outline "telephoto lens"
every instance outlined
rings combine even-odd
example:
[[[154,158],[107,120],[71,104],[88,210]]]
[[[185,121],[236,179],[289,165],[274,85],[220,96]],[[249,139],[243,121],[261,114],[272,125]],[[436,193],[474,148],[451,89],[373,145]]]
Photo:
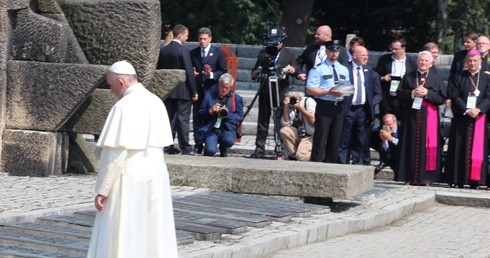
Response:
[[[295,105],[297,102],[297,98],[295,96],[291,96],[290,99],[289,103],[292,105]]]

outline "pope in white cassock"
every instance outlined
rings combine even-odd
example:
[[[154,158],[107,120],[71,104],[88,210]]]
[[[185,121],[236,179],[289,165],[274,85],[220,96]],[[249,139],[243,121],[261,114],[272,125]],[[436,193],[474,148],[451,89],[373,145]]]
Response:
[[[136,258],[178,257],[174,219],[168,172],[164,159],[163,147],[173,143],[168,115],[163,102],[156,96],[150,92],[138,81],[135,70],[131,64],[125,61],[121,61],[113,64],[107,71],[106,78],[112,92],[119,100],[111,109],[97,144],[102,150],[100,160],[100,170],[97,178],[95,204],[97,211],[87,257],[107,258],[124,257]]]

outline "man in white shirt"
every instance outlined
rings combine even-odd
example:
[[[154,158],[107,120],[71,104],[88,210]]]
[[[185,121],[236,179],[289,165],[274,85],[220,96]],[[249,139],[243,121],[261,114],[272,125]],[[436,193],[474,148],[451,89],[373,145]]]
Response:
[[[301,92],[289,92],[283,100],[284,107],[281,122],[282,127],[280,133],[283,147],[287,153],[289,159],[293,159],[301,161],[309,161],[311,156],[311,149],[312,149],[315,118],[316,101],[310,97],[303,98]]]

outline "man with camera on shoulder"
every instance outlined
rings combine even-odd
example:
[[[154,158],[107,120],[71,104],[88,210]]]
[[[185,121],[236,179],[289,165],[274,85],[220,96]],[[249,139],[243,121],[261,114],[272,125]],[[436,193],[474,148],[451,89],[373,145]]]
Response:
[[[301,92],[289,92],[285,97],[283,101],[284,106],[282,114],[280,135],[282,140],[284,150],[288,153],[288,159],[303,161],[309,161],[310,159],[312,146],[312,137],[315,127],[315,117],[316,101],[310,97],[303,98]]]
[[[220,157],[227,157],[227,151],[234,143],[237,131],[237,124],[243,120],[243,104],[241,96],[235,93],[230,92],[231,87],[234,83],[234,79],[231,74],[225,72],[219,79],[218,84],[218,88],[214,88],[205,93],[205,96],[198,110],[197,116],[202,122],[196,129],[195,136],[196,140],[204,142],[204,156],[214,156],[217,151],[219,144]]]

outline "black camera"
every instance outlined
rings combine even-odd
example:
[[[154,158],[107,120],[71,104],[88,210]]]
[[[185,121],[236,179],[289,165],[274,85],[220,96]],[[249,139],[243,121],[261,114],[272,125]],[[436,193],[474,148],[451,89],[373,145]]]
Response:
[[[289,101],[290,105],[295,105],[298,101],[298,100],[295,96],[291,96]]]
[[[303,137],[306,136],[306,131],[303,127],[302,129],[298,131],[298,135],[299,137]]]
[[[291,125],[296,128],[299,128],[302,124],[302,119],[298,117],[296,117],[292,120],[292,124]]]
[[[222,119],[225,119],[228,115],[228,108],[227,110],[226,106],[224,106],[220,108],[218,112],[217,110],[217,116]]]

